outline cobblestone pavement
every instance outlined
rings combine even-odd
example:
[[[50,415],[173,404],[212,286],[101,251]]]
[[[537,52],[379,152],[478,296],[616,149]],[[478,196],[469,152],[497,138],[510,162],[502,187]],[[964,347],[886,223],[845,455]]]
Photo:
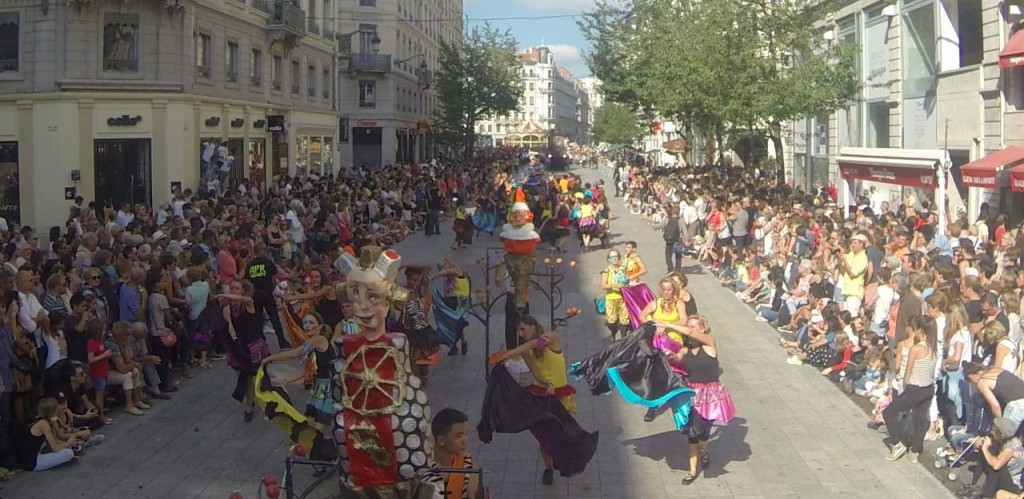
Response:
[[[497,499],[599,497],[658,499],[673,497],[899,497],[903,499],[949,497],[948,491],[921,465],[888,462],[880,434],[866,429],[864,412],[812,368],[787,365],[770,328],[754,321],[753,313],[708,275],[692,275],[690,283],[702,313],[710,318],[722,357],[723,379],[738,407],[738,418],[713,432],[711,469],[691,486],[680,485],[687,465],[685,440],[674,432],[669,416],[644,424],[642,408],[624,403],[618,396],[593,397],[577,382],[580,425],[602,433],[598,454],[583,474],[545,486],[539,483],[542,466],[531,435],[497,435],[491,444],[471,443],[471,450],[485,471],[484,481]],[[104,429],[108,441],[88,451],[79,465],[41,473],[20,473],[0,494],[4,498],[225,498],[237,488],[248,498],[254,497],[259,476],[282,472],[287,443],[274,423],[262,420],[243,424],[240,406],[229,398],[234,376],[222,362],[182,384],[173,401],[160,403],[144,417],[120,415],[115,424]],[[561,332],[567,360],[581,359],[609,344],[602,320],[594,314],[592,299],[600,295],[597,274],[604,265],[605,252],[598,250],[583,254],[575,247],[565,259],[579,262],[563,285],[565,307],[578,306],[586,312]],[[461,409],[477,420],[484,388],[484,328],[475,321],[469,331],[470,355],[444,358],[432,376],[429,391],[434,412],[446,406]],[[499,246],[497,239],[483,234],[470,249],[450,251],[451,231],[440,237],[412,236],[399,247],[406,262],[435,263],[448,256],[471,271],[475,288],[483,285],[483,272],[475,262],[487,248]],[[663,269],[663,240],[638,217],[627,214],[614,199],[613,243],[636,240],[650,271],[646,280],[653,288]],[[492,352],[503,343],[503,317],[499,313],[491,319]],[[534,310],[548,310],[539,293],[533,293]],[[309,472],[297,473],[298,485],[308,484]],[[327,487],[313,497],[329,497]]]

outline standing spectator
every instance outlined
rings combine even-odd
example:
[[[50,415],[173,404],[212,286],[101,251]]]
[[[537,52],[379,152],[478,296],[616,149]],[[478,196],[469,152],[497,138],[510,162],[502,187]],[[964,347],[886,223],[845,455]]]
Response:
[[[171,382],[169,370],[174,342],[166,340],[174,334],[170,328],[171,314],[170,304],[165,293],[170,285],[170,274],[165,270],[154,269],[149,275],[146,282],[146,288],[148,292],[145,309],[147,313],[149,328],[149,350],[161,360],[157,365],[157,371],[161,381],[160,390],[166,392],[172,392],[176,390]]]
[[[850,240],[850,251],[838,259],[838,265],[842,275],[842,294],[844,302],[844,309],[854,316],[859,315],[865,292],[865,286],[870,273],[870,267],[865,248],[868,242],[867,236],[860,234],[855,234]]]
[[[883,416],[890,438],[893,442],[891,454],[888,459],[895,462],[910,450],[912,462],[917,463],[919,454],[922,450],[924,438],[928,425],[928,410],[935,393],[935,373],[937,358],[937,333],[934,319],[926,316],[916,315],[907,320],[906,332],[913,342],[906,365],[904,390],[896,396],[883,412]],[[908,432],[903,431],[899,418],[907,412],[912,421]]]
[[[105,333],[104,325],[99,320],[93,320],[87,326],[87,333],[89,337],[87,345],[89,368],[89,376],[95,393],[94,402],[98,415],[105,424],[112,424],[114,420],[106,416],[105,407],[105,389],[109,372],[109,360],[112,353],[106,349],[104,341]]]
[[[66,322],[69,312],[63,297],[67,291],[68,277],[62,273],[55,273],[48,278],[46,282],[46,292],[42,301],[42,306],[47,312],[51,322]]]
[[[677,206],[671,206],[668,211],[668,218],[663,228],[663,239],[665,242],[665,260],[668,274],[681,269],[682,253],[675,250],[681,249],[681,235],[678,210]]]

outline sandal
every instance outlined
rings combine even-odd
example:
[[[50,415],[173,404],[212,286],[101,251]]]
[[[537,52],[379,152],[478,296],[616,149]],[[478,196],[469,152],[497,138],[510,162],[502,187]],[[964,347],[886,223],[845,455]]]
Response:
[[[696,475],[688,473],[686,477],[682,480],[682,484],[685,485],[690,485],[699,477]]]

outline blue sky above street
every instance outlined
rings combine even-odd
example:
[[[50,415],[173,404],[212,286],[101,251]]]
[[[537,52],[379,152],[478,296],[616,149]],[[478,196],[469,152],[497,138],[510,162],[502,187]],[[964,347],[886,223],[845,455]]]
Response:
[[[564,17],[544,19],[538,17],[579,14],[593,9],[596,0],[464,0],[465,15],[471,19],[470,25],[483,23],[474,19],[510,17],[533,17],[534,19],[488,21],[492,26],[502,29],[509,29],[515,37],[521,49],[543,44],[549,47],[555,55],[557,64],[570,70],[578,77],[588,76],[590,72],[583,61],[582,52],[588,46],[577,25],[574,17]]]

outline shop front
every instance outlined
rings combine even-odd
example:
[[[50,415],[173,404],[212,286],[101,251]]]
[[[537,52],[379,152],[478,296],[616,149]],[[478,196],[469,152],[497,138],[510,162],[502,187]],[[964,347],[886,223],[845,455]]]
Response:
[[[1024,218],[1024,183],[1024,147],[1014,146],[989,154],[960,168],[961,182],[970,188],[969,195],[969,213],[972,217],[979,212],[981,204],[986,204],[1008,215],[1011,225],[1015,225]],[[1016,181],[1013,171],[1018,171]]]
[[[843,199],[848,216],[856,200],[853,194],[885,192],[891,207],[909,203],[914,204],[916,209],[924,208],[927,201],[936,201],[939,205],[939,229],[944,232],[946,224],[945,219],[948,184],[947,171],[950,160],[947,151],[937,150],[862,148],[843,148],[837,158],[840,176],[844,180]]]

